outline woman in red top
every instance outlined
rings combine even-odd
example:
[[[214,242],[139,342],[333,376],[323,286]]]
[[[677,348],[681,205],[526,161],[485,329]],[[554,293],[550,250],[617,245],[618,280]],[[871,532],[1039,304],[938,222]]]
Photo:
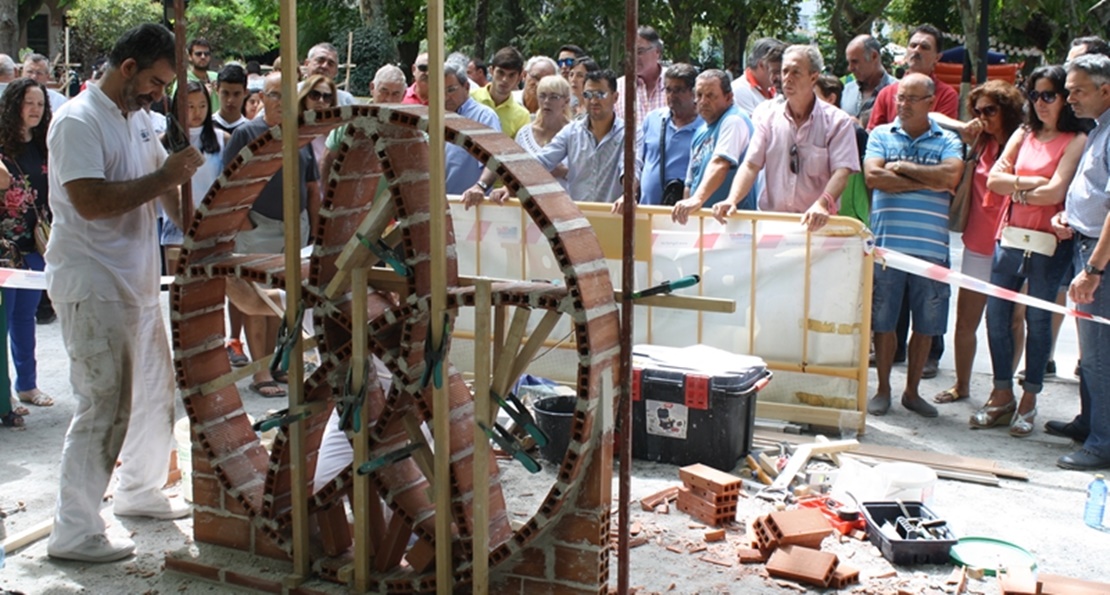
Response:
[[[975,138],[975,144],[969,150],[977,151],[979,155],[972,181],[971,198],[967,224],[962,236],[964,246],[961,273],[989,282],[999,216],[1006,197],[987,189],[987,177],[1000,155],[1003,144],[1022,124],[1024,98],[1022,92],[1008,82],[992,80],[972,90],[968,98],[969,109],[976,117],[964,128],[964,136]],[[955,334],[955,362],[956,380],[955,385],[934,397],[935,402],[942,404],[969,397],[970,381],[977,345],[976,335],[987,301],[987,295],[960,288],[957,299]]]
[[[1036,69],[1027,81],[1027,123],[1010,138],[1002,155],[988,176],[988,188],[996,193],[1012,195],[1003,209],[998,236],[1007,225],[1052,234],[1051,218],[1062,209],[1067,189],[1076,170],[1086,140],[1079,121],[1066,101],[1065,70],[1059,66],[1047,66]],[[1026,308],[1027,335],[1025,348],[1026,372],[1020,404],[1016,403],[1013,390],[1014,342],[1011,327],[1014,305],[1011,301],[992,297],[988,300],[987,317],[988,333],[994,376],[994,389],[985,405],[972,416],[969,423],[973,429],[1009,424],[1011,435],[1022,437],[1033,433],[1037,395],[1041,390],[1051,343],[1051,312],[1037,308]],[[997,245],[994,256],[990,283],[1016,291],[1028,282],[1028,295],[1050,302],[1054,300],[1063,275],[1072,257],[1072,241],[1058,241],[1052,256]]]

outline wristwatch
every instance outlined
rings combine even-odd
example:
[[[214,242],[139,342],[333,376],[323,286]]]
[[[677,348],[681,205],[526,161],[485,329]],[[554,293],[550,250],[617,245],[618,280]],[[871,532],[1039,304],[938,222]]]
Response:
[[[1099,269],[1088,263],[1084,267],[1084,272],[1089,275],[1104,275],[1104,269]]]
[[[477,186],[484,192],[488,192],[490,185],[486,183],[479,179],[476,183]]]

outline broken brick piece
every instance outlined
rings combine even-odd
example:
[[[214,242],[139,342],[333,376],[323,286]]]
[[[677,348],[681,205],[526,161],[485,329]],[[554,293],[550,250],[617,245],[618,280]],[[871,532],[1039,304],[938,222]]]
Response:
[[[759,549],[751,548],[740,548],[737,550],[738,558],[741,564],[745,564],[762,563],[767,559]]]
[[[725,567],[732,567],[733,564],[729,560],[724,560],[709,556],[700,556],[699,560],[713,564]]]
[[[650,512],[660,505],[668,502],[677,498],[679,487],[673,486],[652,494],[640,499],[641,506],[644,511]]]
[[[725,540],[726,536],[726,531],[723,529],[716,529],[718,530],[707,531],[703,537],[705,542],[717,542]]]
[[[843,589],[851,584],[859,583],[859,570],[850,566],[843,564],[838,564],[835,569],[831,580],[829,586],[836,589]]]
[[[771,576],[795,580],[805,583],[823,587],[829,586],[838,562],[837,556],[830,553],[795,545],[780,546],[767,561],[766,569]]]

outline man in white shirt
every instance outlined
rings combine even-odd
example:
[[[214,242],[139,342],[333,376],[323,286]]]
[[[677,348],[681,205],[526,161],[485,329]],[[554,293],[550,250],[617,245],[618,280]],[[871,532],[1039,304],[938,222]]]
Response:
[[[57,311],[70,364],[70,375],[76,407],[62,450],[59,496],[47,552],[53,558],[104,563],[132,555],[135,545],[128,536],[108,537],[99,507],[118,459],[118,484],[114,493],[115,515],[173,519],[190,514],[185,502],[169,500],[160,490],[166,479],[171,448],[175,390],[170,351],[160,307],[155,199],[172,218],[180,212],[179,186],[188,181],[205,160],[192,146],[167,157],[144,107],[157,100],[174,77],[175,47],[173,35],[161,25],[144,24],[126,32],[113,47],[105,76],[58,110],[48,134],[50,187],[55,226],[45,255],[47,288]]]
[[[744,73],[732,83],[732,91],[735,104],[750,117],[758,105],[774,97],[781,75],[782,54],[786,47],[785,43],[772,38],[761,38],[755,42],[749,55]]]

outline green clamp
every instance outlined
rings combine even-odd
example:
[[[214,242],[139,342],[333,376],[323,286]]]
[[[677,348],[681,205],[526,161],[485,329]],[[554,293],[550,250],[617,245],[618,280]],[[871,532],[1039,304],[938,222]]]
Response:
[[[446,350],[451,332],[450,317],[445,313],[444,318],[444,330],[438,347],[433,345],[433,334],[429,330],[426,334],[423,357],[425,366],[421,377],[420,386],[421,390],[427,387],[432,379],[436,388],[441,388],[443,384],[443,365],[446,358]]]
[[[278,331],[276,348],[269,367],[271,374],[282,372],[288,372],[291,354],[294,346],[300,338],[305,309],[302,301],[298,306],[293,329],[289,328],[286,317],[281,317],[281,323]]]
[[[358,469],[359,475],[365,475],[387,466],[391,465],[411,456],[417,449],[421,447],[421,443],[411,443],[403,447],[361,464]]]
[[[490,395],[498,404],[510,417],[517,426],[523,428],[534,440],[537,446],[542,447],[548,445],[549,439],[542,429],[537,426],[533,417],[521,401],[511,392],[507,395],[507,400],[500,397],[497,393],[490,391]]]
[[[312,412],[310,409],[306,408],[300,412],[295,414],[289,414],[289,409],[283,409],[275,413],[252,424],[252,429],[256,432],[265,432],[271,429],[282,427],[307,418]]]
[[[633,293],[631,297],[633,300],[655,295],[668,294],[676,290],[687,288],[695,285],[700,282],[700,277],[696,274],[683,277],[673,281],[666,281],[656,286]]]
[[[541,471],[541,466],[535,459],[526,452],[518,440],[509,432],[504,428],[498,424],[494,424],[492,429],[479,421],[477,423],[487,436],[497,444],[500,449],[509,454],[520,463],[529,471],[534,474]]]
[[[380,238],[376,241],[372,241],[362,234],[356,233],[356,237],[362,245],[368,249],[379,259],[387,264],[393,269],[395,273],[403,277],[410,277],[412,273],[410,267],[404,263],[402,255],[387,244]]]
[[[369,371],[370,366],[366,364],[363,368],[363,377],[360,391],[356,394],[352,394],[353,366],[349,366],[342,395],[338,400],[339,408],[339,428],[344,431],[359,431],[363,427],[361,421],[361,409],[368,391]]]

